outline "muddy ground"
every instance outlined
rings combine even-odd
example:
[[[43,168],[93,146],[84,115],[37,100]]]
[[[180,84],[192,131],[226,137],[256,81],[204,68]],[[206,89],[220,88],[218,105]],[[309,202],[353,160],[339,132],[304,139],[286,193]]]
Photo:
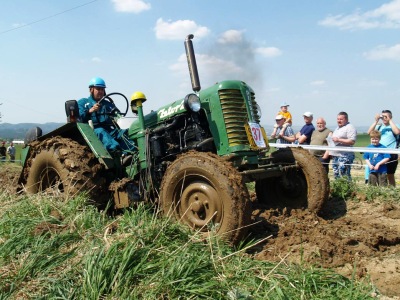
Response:
[[[350,278],[355,277],[360,280],[370,279],[385,297],[380,299],[400,299],[400,205],[376,202],[356,201],[346,201],[331,198],[324,207],[321,215],[317,216],[307,211],[297,210],[268,210],[259,205],[255,205],[253,213],[253,220],[256,224],[252,227],[252,232],[255,237],[263,238],[271,236],[266,242],[258,247],[254,254],[257,259],[279,262],[297,262],[307,265],[311,264],[331,269]],[[0,167],[0,184],[3,189],[14,190],[20,168],[3,163]]]
[[[265,236],[272,236],[267,242],[260,247],[255,255],[257,259],[279,262],[283,260],[334,269],[338,273],[350,278],[354,277],[361,280],[370,278],[381,294],[397,299],[400,294],[400,209],[399,205],[349,201],[345,202],[337,199],[330,199],[320,217],[308,212],[299,210],[285,211],[264,210],[260,207],[254,210],[253,215],[254,220],[259,222],[255,231],[259,236],[263,231]]]

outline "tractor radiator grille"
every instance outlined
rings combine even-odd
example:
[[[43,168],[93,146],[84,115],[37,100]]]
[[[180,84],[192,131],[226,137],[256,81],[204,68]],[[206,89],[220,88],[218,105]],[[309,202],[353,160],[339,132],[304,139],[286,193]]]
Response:
[[[229,146],[243,145],[249,143],[244,125],[248,122],[249,118],[247,114],[247,110],[244,98],[240,90],[232,89],[225,90],[219,90],[219,96],[223,115],[229,142]],[[255,116],[254,121],[259,122],[259,118],[257,112],[257,107],[254,95],[252,92],[250,105],[251,107],[251,112]]]
[[[260,121],[261,115],[260,117],[259,112],[257,102],[256,102],[254,93],[251,93],[251,103],[250,105],[253,117],[253,121],[257,123],[260,123]]]

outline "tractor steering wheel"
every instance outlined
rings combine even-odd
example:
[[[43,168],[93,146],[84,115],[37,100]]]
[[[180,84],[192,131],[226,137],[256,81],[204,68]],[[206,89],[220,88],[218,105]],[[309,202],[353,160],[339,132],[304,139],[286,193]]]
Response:
[[[126,116],[126,115],[128,111],[129,106],[129,102],[126,96],[121,93],[115,92],[113,93],[111,93],[107,94],[100,99],[98,103],[100,104],[103,100],[107,100],[115,105],[114,100],[110,97],[114,95],[122,96],[125,100],[126,104],[126,108],[124,113],[121,113],[117,107],[115,106],[115,109],[114,109],[108,114],[113,115],[117,112],[122,116]]]

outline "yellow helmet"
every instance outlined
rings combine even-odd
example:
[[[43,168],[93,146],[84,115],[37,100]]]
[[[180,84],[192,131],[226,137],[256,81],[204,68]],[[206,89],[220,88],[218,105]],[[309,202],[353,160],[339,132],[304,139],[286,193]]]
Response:
[[[143,95],[145,94],[139,91],[137,91],[133,93],[131,97],[131,101],[142,100],[142,102],[145,102],[147,100],[145,95]]]
[[[131,109],[134,114],[137,114],[138,112],[138,107],[136,106],[142,106],[142,103],[146,101],[146,97],[143,92],[137,91],[133,93],[131,97]]]

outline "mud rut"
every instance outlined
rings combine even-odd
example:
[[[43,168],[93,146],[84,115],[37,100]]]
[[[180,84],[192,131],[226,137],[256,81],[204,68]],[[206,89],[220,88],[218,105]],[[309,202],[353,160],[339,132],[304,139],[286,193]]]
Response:
[[[375,202],[371,203],[364,201],[362,195],[358,195],[359,201],[344,201],[337,199],[330,199],[323,208],[320,216],[301,210],[269,210],[255,201],[256,195],[252,194],[253,205],[252,222],[257,223],[251,227],[252,237],[263,238],[273,235],[264,244],[253,250],[252,255],[257,259],[278,262],[282,260],[319,266],[333,269],[337,272],[351,278],[354,272],[356,277],[361,280],[370,278],[382,294],[397,299],[400,294],[400,206]],[[5,165],[0,165],[0,184],[4,190],[15,191],[16,183],[21,169]]]
[[[287,261],[330,268],[343,275],[350,278],[354,275],[358,279],[370,278],[382,294],[388,296],[400,296],[400,205],[350,201],[346,202],[338,199],[329,199],[319,216],[303,210],[267,210],[260,206],[254,209],[252,218],[254,222],[258,222],[252,230],[253,235],[259,238],[272,236],[266,243],[254,251],[255,259],[279,262],[283,259]]]

